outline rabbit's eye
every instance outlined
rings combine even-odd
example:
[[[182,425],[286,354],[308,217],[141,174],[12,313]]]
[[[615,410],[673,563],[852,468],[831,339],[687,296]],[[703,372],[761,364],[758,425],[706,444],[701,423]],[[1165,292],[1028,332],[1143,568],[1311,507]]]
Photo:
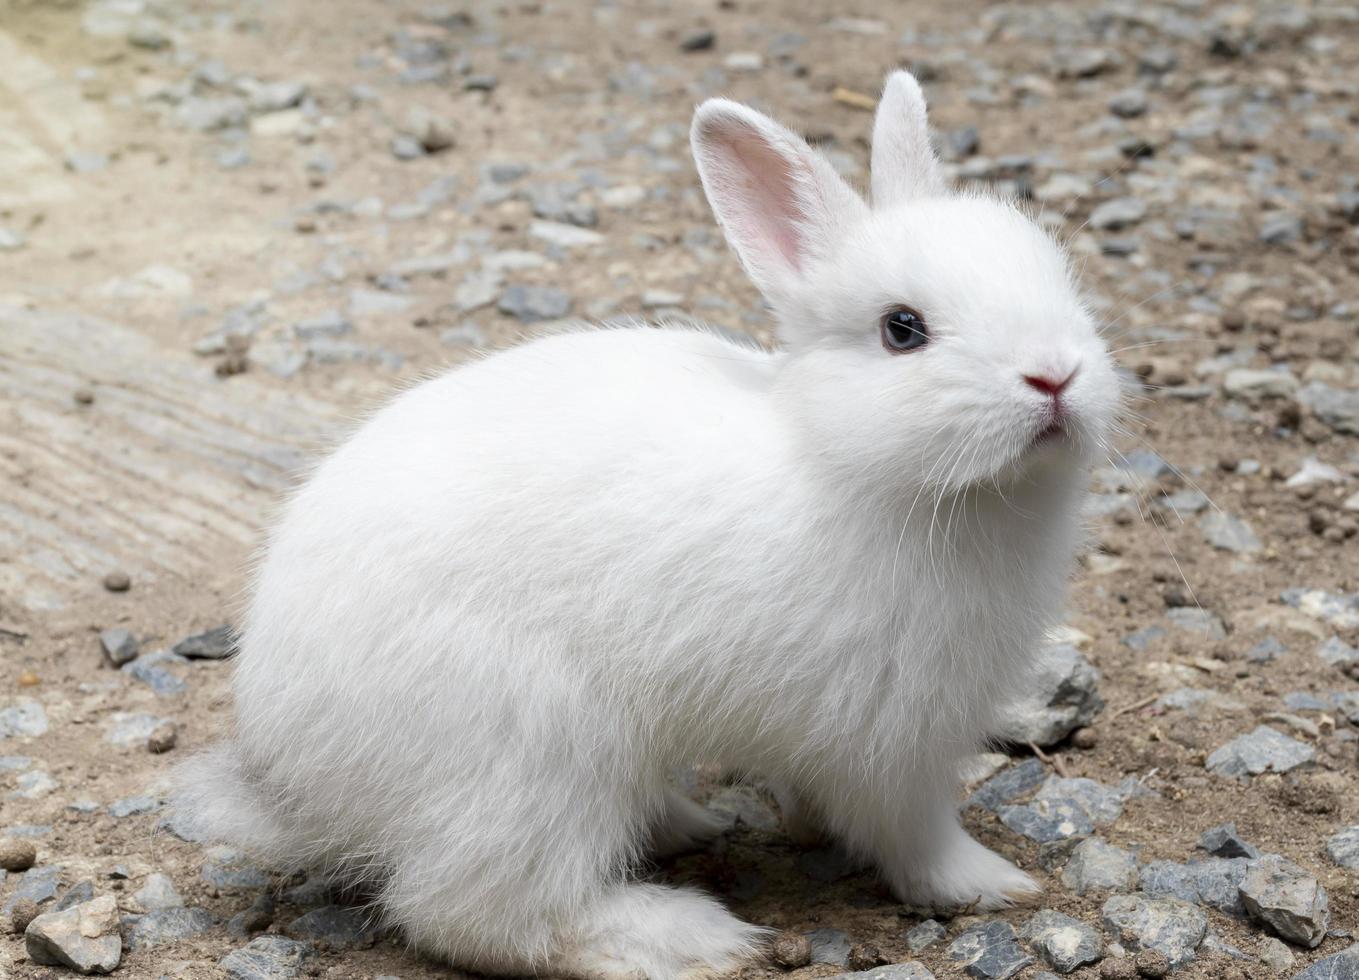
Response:
[[[881,337],[884,348],[894,354],[909,352],[923,347],[929,339],[928,329],[923,319],[913,311],[905,308],[892,311],[884,316],[881,325]]]

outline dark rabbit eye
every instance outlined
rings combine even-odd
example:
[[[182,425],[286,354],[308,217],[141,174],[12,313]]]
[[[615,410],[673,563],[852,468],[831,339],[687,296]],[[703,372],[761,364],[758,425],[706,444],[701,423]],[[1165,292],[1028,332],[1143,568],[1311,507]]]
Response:
[[[894,354],[912,351],[924,346],[929,338],[928,329],[923,319],[913,311],[908,309],[897,309],[885,315],[881,325],[881,335],[884,348]]]

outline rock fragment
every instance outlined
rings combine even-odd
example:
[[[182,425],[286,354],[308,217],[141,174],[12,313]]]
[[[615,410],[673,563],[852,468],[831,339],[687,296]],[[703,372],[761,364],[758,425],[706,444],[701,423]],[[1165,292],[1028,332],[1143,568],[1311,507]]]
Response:
[[[141,949],[152,949],[205,933],[215,926],[217,920],[207,909],[194,907],[168,907],[148,912],[136,920],[128,931],[128,948],[132,950]]]
[[[1325,937],[1329,923],[1328,897],[1324,889],[1315,878],[1299,866],[1279,855],[1265,855],[1250,862],[1240,885],[1240,893],[1247,913],[1283,939],[1310,948],[1315,948]]]
[[[139,652],[139,643],[134,635],[126,629],[116,628],[103,630],[100,634],[100,644],[105,657],[113,666],[120,666],[136,658]]]
[[[1251,732],[1230,741],[1211,754],[1206,761],[1207,768],[1216,774],[1243,780],[1249,776],[1269,772],[1285,773],[1313,761],[1315,753],[1311,746],[1282,734],[1267,726],[1259,726]]]
[[[1040,656],[1025,691],[1002,711],[1002,726],[997,736],[1021,744],[1031,743],[1044,747],[1056,744],[1077,728],[1089,725],[1105,705],[1098,691],[1099,673],[1074,647],[1062,645],[1048,648]]]
[[[948,947],[948,957],[960,966],[968,976],[982,980],[1003,980],[1016,974],[1034,962],[1032,957],[1024,953],[1018,942],[1013,928],[1004,921],[988,921],[966,928]]]
[[[39,915],[28,924],[24,932],[26,949],[29,957],[34,963],[64,966],[86,975],[110,973],[120,964],[122,951],[117,907],[113,896],[105,895],[67,909]]]
[[[1192,960],[1195,952],[1207,933],[1207,915],[1197,906],[1175,898],[1138,895],[1122,895],[1109,898],[1103,907],[1103,920],[1107,931],[1124,947],[1132,950],[1155,949],[1165,954],[1174,969]]]
[[[1103,940],[1098,930],[1076,919],[1053,910],[1045,910],[1037,913],[1026,922],[1021,933],[1044,961],[1060,974],[1067,974],[1082,966],[1098,962],[1103,956]]]
[[[232,951],[222,958],[218,965],[232,980],[290,980],[301,975],[307,962],[313,955],[312,947],[305,943],[273,935],[257,937],[245,946]]]
[[[1095,891],[1123,891],[1133,886],[1137,879],[1136,860],[1132,853],[1107,843],[1099,838],[1091,837],[1079,843],[1073,851],[1070,859],[1061,874],[1062,883],[1077,895],[1082,896]]]

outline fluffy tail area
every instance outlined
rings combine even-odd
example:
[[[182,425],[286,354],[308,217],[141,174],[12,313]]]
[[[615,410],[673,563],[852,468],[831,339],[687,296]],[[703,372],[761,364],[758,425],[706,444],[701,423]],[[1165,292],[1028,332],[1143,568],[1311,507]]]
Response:
[[[281,862],[297,856],[288,854],[288,832],[245,775],[242,765],[230,743],[224,742],[194,756],[177,767],[174,773],[173,825],[177,833],[195,840],[229,843],[263,859]]]

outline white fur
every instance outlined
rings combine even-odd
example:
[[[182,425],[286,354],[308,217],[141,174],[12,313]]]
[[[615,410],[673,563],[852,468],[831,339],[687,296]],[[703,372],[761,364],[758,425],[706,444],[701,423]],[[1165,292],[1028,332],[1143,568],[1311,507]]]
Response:
[[[475,970],[662,979],[730,968],[757,948],[761,934],[694,890],[641,883],[630,877],[651,847],[674,851],[711,836],[716,825],[666,786],[667,771],[703,760],[763,775],[800,803],[804,833],[830,833],[873,863],[903,900],[998,906],[1034,888],[1030,878],[965,835],[951,803],[959,758],[976,751],[1061,607],[1087,461],[1117,406],[1117,387],[1105,349],[1076,295],[1061,250],[1008,204],[941,194],[929,176],[883,169],[931,167],[918,85],[896,75],[875,126],[875,140],[911,150],[873,156],[890,203],[870,210],[806,144],[781,126],[731,102],[705,102],[694,118],[695,157],[718,216],[776,310],[784,349],[771,354],[700,332],[641,328],[573,332],[527,343],[405,391],[332,455],[292,500],[259,572],[235,670],[236,722],[233,738],[186,767],[181,804],[213,834],[279,863],[310,863],[374,886],[387,917],[421,948]],[[1035,448],[1049,402],[1021,374],[1074,368],[1068,437]],[[879,342],[881,312],[903,302],[924,314],[933,338],[922,350],[894,357]]]

